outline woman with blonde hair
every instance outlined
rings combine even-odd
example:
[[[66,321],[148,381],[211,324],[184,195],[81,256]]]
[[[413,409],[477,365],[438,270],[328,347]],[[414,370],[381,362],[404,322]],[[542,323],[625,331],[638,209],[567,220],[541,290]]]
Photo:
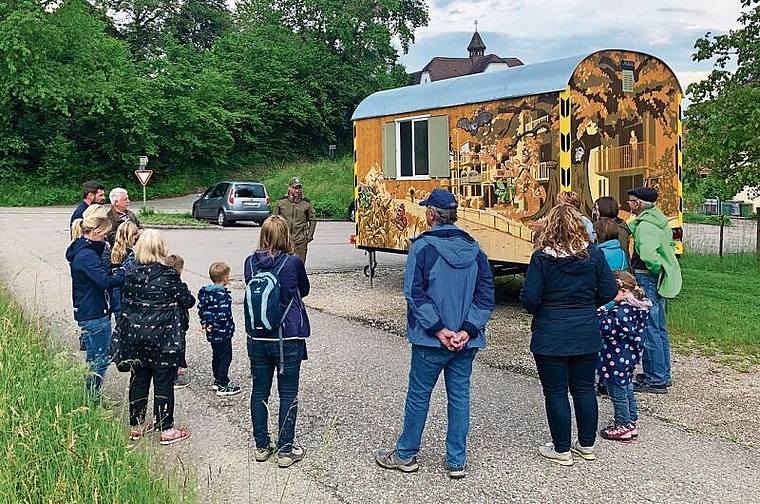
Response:
[[[87,391],[96,393],[100,391],[105,373],[110,362],[108,354],[112,333],[110,318],[111,309],[109,291],[123,284],[124,275],[120,272],[112,276],[104,265],[102,259],[105,247],[105,238],[110,229],[110,221],[104,216],[90,214],[76,224],[81,235],[73,239],[66,252],[66,258],[70,265],[72,281],[72,295],[74,310],[74,317],[81,330],[80,344],[86,352],[86,360],[90,365],[91,371],[86,380]]]
[[[603,253],[591,244],[579,211],[572,205],[558,205],[550,210],[543,230],[537,240],[525,277],[521,293],[521,303],[533,317],[530,348],[535,360],[544,395],[549,427],[553,443],[538,447],[540,455],[562,465],[573,465],[571,450],[586,460],[595,460],[594,448],[598,418],[598,408],[594,387],[595,369],[601,342],[597,319],[597,308],[614,299],[617,293],[617,285]],[[578,434],[576,442],[571,443],[571,412],[568,396],[568,389],[573,398]]]
[[[310,325],[302,298],[309,294],[310,285],[302,259],[292,253],[293,246],[288,223],[282,216],[274,215],[263,222],[260,235],[259,248],[244,261],[244,275],[246,284],[261,271],[270,272],[278,277],[281,289],[279,303],[285,314],[281,326],[274,330],[263,329],[253,320],[248,309],[244,309],[248,351],[253,382],[251,398],[251,413],[255,446],[254,459],[260,462],[266,461],[276,450],[278,467],[288,467],[303,458],[305,449],[294,444],[295,428],[298,407],[297,400],[301,361],[307,359],[306,340],[310,334]],[[275,370],[277,370],[277,384],[280,399],[278,425],[278,437],[273,445],[268,428],[268,400]],[[250,305],[247,298],[245,306]]]
[[[122,224],[117,230],[112,250],[110,256],[110,266],[113,271],[117,269],[125,270],[133,264],[135,256],[133,248],[139,236],[139,231],[137,227],[133,222],[129,221]],[[115,288],[112,293],[113,301],[113,312],[117,319],[121,312],[121,288]]]
[[[155,428],[161,431],[160,444],[167,445],[186,439],[190,434],[188,429],[174,427],[174,392],[173,383],[178,367],[187,367],[185,356],[185,334],[181,324],[187,310],[195,304],[195,300],[185,283],[181,281],[178,271],[164,264],[168,247],[159,231],[150,229],[143,232],[134,247],[135,262],[126,272],[124,285],[122,289],[122,313],[117,322],[118,334],[120,339],[117,366],[121,369],[128,367],[131,373],[129,391],[130,438],[135,441]],[[153,414],[155,423],[146,420],[147,403],[151,380],[154,388]]]

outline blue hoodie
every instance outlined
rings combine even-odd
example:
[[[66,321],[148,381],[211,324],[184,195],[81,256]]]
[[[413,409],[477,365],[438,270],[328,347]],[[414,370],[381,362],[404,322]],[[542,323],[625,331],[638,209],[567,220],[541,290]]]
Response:
[[[122,286],[124,279],[124,273],[121,269],[112,277],[108,272],[101,259],[105,245],[105,241],[93,241],[81,236],[70,244],[66,252],[66,258],[70,265],[72,281],[72,294],[75,320],[80,321],[90,320],[109,316],[111,312],[109,293],[111,289]]]
[[[404,281],[404,293],[407,300],[407,332],[410,343],[418,345],[444,348],[435,334],[444,327],[454,331],[464,330],[471,336],[465,348],[482,348],[486,346],[485,326],[495,306],[493,277],[485,254],[474,239],[454,225],[441,225],[412,239],[407,260]]]
[[[629,264],[627,256],[625,252],[621,247],[618,239],[612,239],[601,243],[597,244],[597,248],[603,252],[606,260],[612,271],[619,270],[629,271]]]

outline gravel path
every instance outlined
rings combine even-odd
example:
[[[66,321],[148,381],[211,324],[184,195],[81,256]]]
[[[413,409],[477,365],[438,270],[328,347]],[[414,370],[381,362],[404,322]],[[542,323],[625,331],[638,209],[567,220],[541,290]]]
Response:
[[[658,418],[681,426],[687,429],[711,434],[752,446],[760,446],[760,419],[755,415],[747,415],[747,411],[760,407],[760,370],[754,368],[747,372],[740,372],[722,363],[720,359],[675,353],[673,357],[674,385],[666,395],[639,394],[638,398],[641,410]],[[307,299],[307,304],[325,312],[356,320],[372,327],[377,327],[401,337],[405,335],[406,304],[403,295],[403,270],[399,268],[380,268],[372,289],[364,277],[354,273],[313,275],[313,292]],[[519,307],[513,295],[501,295],[495,312],[487,327],[488,348],[478,356],[479,361],[493,367],[513,371],[524,376],[537,377],[535,366],[529,350],[530,330],[530,316]],[[344,300],[350,296],[350,303]]]

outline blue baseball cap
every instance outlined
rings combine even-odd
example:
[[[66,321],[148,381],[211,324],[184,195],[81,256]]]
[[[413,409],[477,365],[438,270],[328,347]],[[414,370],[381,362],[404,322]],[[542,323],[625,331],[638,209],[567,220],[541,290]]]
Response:
[[[420,206],[431,206],[442,209],[455,209],[458,205],[456,199],[452,193],[443,189],[437,188],[432,191],[428,197],[420,202]]]

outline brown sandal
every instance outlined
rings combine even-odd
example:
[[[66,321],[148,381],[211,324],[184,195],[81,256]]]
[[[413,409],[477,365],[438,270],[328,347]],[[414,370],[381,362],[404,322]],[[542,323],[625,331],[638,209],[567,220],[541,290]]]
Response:
[[[148,422],[141,425],[131,426],[129,436],[131,441],[136,441],[147,434],[148,434],[154,430],[153,422]]]
[[[190,436],[190,431],[186,428],[172,428],[167,430],[162,431],[161,435],[160,444],[163,445],[169,445],[174,443],[185,439]]]

